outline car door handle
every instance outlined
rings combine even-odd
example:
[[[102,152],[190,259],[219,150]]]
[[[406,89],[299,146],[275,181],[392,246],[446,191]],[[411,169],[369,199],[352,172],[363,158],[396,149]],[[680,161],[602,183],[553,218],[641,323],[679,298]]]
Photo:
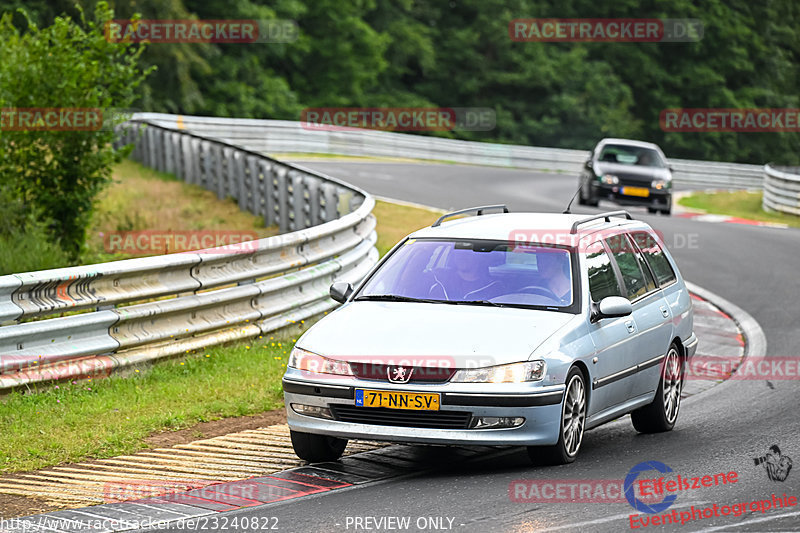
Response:
[[[636,329],[635,325],[633,321],[626,321],[625,324],[629,333],[633,333],[635,330]]]
[[[668,308],[664,306],[661,306],[660,309],[662,314],[664,318],[668,318],[670,313]]]

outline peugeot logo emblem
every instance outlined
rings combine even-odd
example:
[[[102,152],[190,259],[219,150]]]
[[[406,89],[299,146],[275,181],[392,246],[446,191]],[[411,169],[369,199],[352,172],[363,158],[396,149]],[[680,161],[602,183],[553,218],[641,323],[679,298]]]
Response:
[[[387,366],[387,376],[389,381],[393,383],[406,383],[410,380],[413,369],[414,368],[410,368],[401,366]]]

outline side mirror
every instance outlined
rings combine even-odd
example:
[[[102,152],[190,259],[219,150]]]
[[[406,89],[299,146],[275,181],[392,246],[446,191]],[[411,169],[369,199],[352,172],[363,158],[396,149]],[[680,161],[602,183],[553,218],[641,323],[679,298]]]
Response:
[[[330,297],[334,300],[340,303],[345,303],[350,296],[353,292],[353,288],[351,284],[347,282],[338,281],[332,284],[329,291]]]
[[[586,168],[590,168],[589,169],[593,168],[593,163],[592,159],[588,159],[585,164]]]
[[[628,316],[632,314],[632,306],[629,300],[625,298],[617,296],[611,296],[604,298],[597,304],[591,320],[596,321],[605,318],[612,318]]]
[[[668,170],[672,173],[674,173],[674,167],[671,165],[667,165]]]

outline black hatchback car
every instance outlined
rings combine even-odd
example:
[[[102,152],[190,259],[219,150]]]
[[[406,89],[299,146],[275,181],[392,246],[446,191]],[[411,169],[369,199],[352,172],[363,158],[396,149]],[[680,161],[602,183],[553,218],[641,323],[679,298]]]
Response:
[[[672,199],[672,170],[660,148],[652,143],[623,139],[608,138],[600,141],[593,150],[582,171],[579,204],[597,206],[599,200],[610,200],[621,205],[635,205],[647,207],[649,212],[656,213],[670,214]]]

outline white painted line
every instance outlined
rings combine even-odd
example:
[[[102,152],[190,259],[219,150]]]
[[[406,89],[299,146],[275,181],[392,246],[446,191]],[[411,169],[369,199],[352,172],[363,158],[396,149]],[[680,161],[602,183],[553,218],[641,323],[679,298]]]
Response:
[[[444,209],[439,208],[418,203],[405,201],[397,199],[374,195],[373,196],[374,198],[381,201],[398,204],[398,205],[417,208],[421,209],[425,209],[436,213],[443,214],[447,213],[448,211]]]

